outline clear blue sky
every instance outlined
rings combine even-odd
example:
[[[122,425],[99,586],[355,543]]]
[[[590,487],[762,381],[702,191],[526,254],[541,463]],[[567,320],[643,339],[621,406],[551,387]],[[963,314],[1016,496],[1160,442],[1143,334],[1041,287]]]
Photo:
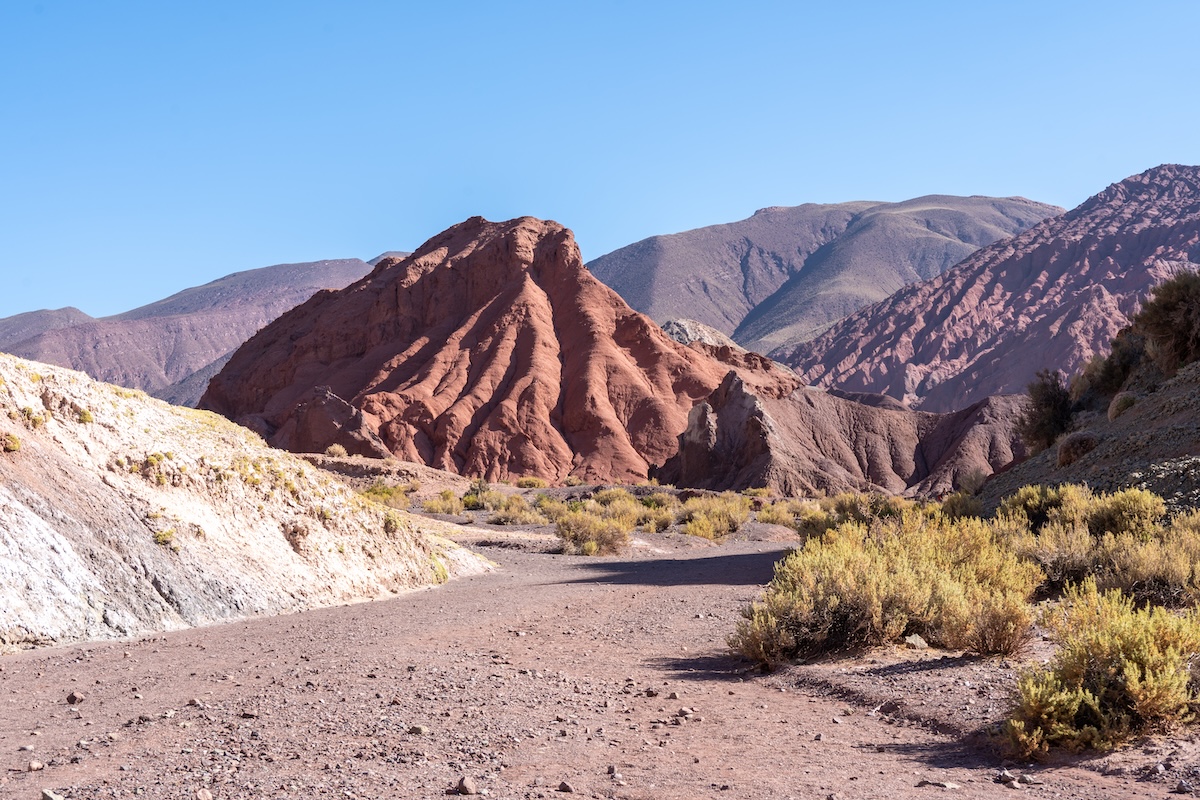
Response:
[[[442,229],[473,214],[500,220],[529,213],[572,226],[587,260],[647,236],[743,218],[763,206],[864,199],[899,200],[928,193],[1018,195],[1070,207],[1116,180],[1164,162],[1200,164],[1200,73],[1193,44],[1200,25],[1200,2],[748,2],[458,3],[78,0],[5,0],[0,6],[0,317],[42,307],[78,306],[94,316],[116,313],[231,272],[272,264],[412,249]]]

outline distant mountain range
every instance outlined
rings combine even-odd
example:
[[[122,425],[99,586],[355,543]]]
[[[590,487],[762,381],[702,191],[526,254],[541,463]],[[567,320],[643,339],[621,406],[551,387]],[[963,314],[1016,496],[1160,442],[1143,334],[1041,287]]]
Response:
[[[678,318],[693,319],[721,331],[748,349],[768,353],[810,339],[838,320],[914,282],[931,278],[962,260],[978,248],[1019,233],[1063,209],[1019,198],[929,196],[898,203],[861,202],[765,208],[746,220],[643,240],[591,261],[587,267],[635,308],[661,323]]]
[[[1060,369],[1070,376],[1094,355],[1107,352],[1111,341],[1153,286],[1177,271],[1200,269],[1200,167],[1164,165],[1115,183],[1071,211],[1044,221],[1022,234],[979,250],[955,267],[926,282],[905,287],[887,299],[842,320],[814,340],[776,353],[810,383],[847,390],[887,394],[928,411],[950,411],[992,395],[1022,392],[1040,368]]]
[[[198,287],[189,288],[167,298],[118,315],[95,319],[75,308],[36,311],[0,319],[0,350],[24,358],[84,371],[98,380],[138,389],[180,405],[194,405],[210,379],[238,346],[269,322],[322,289],[339,289],[370,273],[372,265],[357,258],[273,266],[235,273]]]

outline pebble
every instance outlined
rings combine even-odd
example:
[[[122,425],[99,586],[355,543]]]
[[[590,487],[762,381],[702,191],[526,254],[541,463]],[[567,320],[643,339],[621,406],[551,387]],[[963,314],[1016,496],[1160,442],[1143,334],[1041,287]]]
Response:
[[[468,776],[462,776],[458,782],[455,790],[458,795],[477,795],[478,793],[476,785],[472,778]]]
[[[412,735],[429,735],[431,732],[430,728],[422,725],[413,725],[408,729],[408,733]]]
[[[27,772],[34,772],[43,770],[45,767],[44,763],[34,760],[28,763],[27,768]]]
[[[574,787],[569,783],[564,781],[559,784],[557,791],[565,793],[574,793],[575,791]]]
[[[1180,780],[1177,784],[1171,791],[1172,793],[1181,794],[1189,794],[1193,793],[1194,787],[1187,780]]]
[[[201,788],[196,791],[195,796],[196,800],[213,800],[213,796],[211,792],[206,788]]]
[[[912,634],[904,638],[905,643],[909,649],[920,650],[928,649],[928,644],[919,634]]]
[[[930,786],[952,790],[961,788],[961,786],[951,781],[934,781],[923,779],[917,783],[916,787],[923,787]]]
[[[84,694],[73,690],[66,698],[67,703],[71,705],[76,705],[82,703],[86,698]]]
[[[49,789],[43,789],[41,795],[42,800],[65,800],[64,797]]]

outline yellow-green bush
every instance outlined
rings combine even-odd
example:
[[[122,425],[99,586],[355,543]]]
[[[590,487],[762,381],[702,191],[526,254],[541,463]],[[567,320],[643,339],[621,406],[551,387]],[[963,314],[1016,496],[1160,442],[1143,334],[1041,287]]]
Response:
[[[675,516],[675,510],[668,508],[647,508],[642,515],[642,526],[647,532],[654,533],[665,531],[674,524]]]
[[[795,657],[848,647],[887,643],[916,632],[935,645],[972,649],[982,653],[1003,652],[1023,642],[1031,617],[1028,600],[1043,577],[1037,566],[1021,561],[1003,545],[991,525],[978,519],[951,520],[910,508],[898,518],[879,519],[869,524],[848,522],[813,539],[779,563],[763,598],[742,613],[744,617],[728,643],[736,651],[769,667]]]
[[[464,507],[462,500],[457,497],[452,490],[447,489],[442,491],[437,497],[425,500],[423,504],[423,510],[429,513],[437,514],[458,515],[463,513]]]
[[[789,501],[780,501],[764,505],[756,514],[756,520],[761,523],[796,527],[796,520],[792,505]]]
[[[346,448],[343,445],[334,443],[327,447],[324,452],[325,456],[336,457],[347,457],[348,453]]]
[[[530,505],[520,494],[507,497],[502,506],[487,521],[492,524],[509,525],[543,525],[548,524],[549,520]]]
[[[538,512],[540,513],[550,521],[556,521],[570,511],[568,504],[564,501],[558,500],[545,494],[539,494],[535,500],[534,505]]]
[[[1051,523],[1062,525],[1082,525],[1094,536],[1098,537],[1109,532],[1116,534],[1128,533],[1145,538],[1154,534],[1167,510],[1162,498],[1146,490],[1134,488],[1121,490],[1110,494],[1103,493],[1095,494],[1087,485],[1065,484],[1057,486],[1025,486],[1000,502],[998,514],[1026,521],[1035,534]]]
[[[631,527],[627,527],[617,520],[604,518],[584,511],[571,511],[560,517],[556,522],[557,532],[563,542],[564,552],[585,555],[604,555],[615,554],[628,543]]]
[[[676,521],[683,526],[683,532],[709,539],[722,538],[736,531],[750,518],[750,498],[731,492],[727,492],[717,496],[693,497],[684,502],[676,517]]]
[[[393,508],[402,509],[407,509],[410,504],[409,493],[412,489],[410,485],[389,485],[380,480],[361,493],[366,497],[374,501]]]
[[[532,488],[545,488],[548,484],[544,479],[534,476],[526,476],[519,478],[516,482],[516,486],[519,488],[523,488],[527,489]]]
[[[18,452],[21,447],[21,440],[14,434],[8,433],[3,436],[2,446],[3,452],[7,453]]]
[[[491,489],[488,483],[480,479],[473,482],[472,486],[462,497],[462,502],[465,509],[470,510],[486,510],[493,511],[502,508],[507,496],[498,491]]]
[[[965,491],[958,491],[946,497],[942,502],[940,508],[942,514],[952,519],[956,519],[968,517],[983,517],[983,502]]]
[[[1006,726],[1011,742],[1022,757],[1045,752],[1051,747],[1082,748],[1108,748],[1134,734],[1168,729],[1190,717],[1190,706],[1198,700],[1190,665],[1200,654],[1200,617],[1195,609],[1182,617],[1160,607],[1136,608],[1132,599],[1115,590],[1102,593],[1091,579],[1068,590],[1063,604],[1045,619],[1060,647],[1048,667],[1024,673],[1018,681],[1018,702]]]
[[[755,498],[764,499],[772,496],[772,490],[768,487],[757,487],[753,488],[749,488],[743,491],[743,494],[748,497]]]

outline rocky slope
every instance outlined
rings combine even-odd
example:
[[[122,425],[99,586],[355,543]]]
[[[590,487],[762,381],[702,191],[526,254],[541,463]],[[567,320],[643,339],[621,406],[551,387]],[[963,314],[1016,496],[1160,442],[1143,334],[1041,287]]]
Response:
[[[479,559],[439,538],[420,533],[440,526],[371,504],[303,461],[270,448],[254,435],[211,413],[173,407],[137,392],[93,381],[82,374],[0,354],[0,648],[125,636],[255,615],[280,613],[376,597],[445,580],[448,572],[482,569]]]
[[[954,414],[935,414],[854,402],[811,387],[803,387],[787,393],[750,390],[732,373],[710,397],[691,411],[687,430],[680,437],[679,453],[654,473],[661,481],[681,486],[720,490],[768,486],[789,497],[848,491],[879,491],[896,494],[940,495],[954,490],[965,480],[990,475],[1024,456],[1024,449],[1014,428],[1024,400],[1019,396],[993,397]]]
[[[530,473],[557,482],[570,474],[590,481],[635,481],[645,479],[648,467],[672,455],[691,406],[718,385],[730,367],[713,356],[677,344],[647,318],[635,312],[585,269],[571,232],[559,224],[526,217],[498,224],[474,217],[431,239],[407,259],[384,259],[370,276],[340,292],[322,292],[251,338],[213,380],[200,404],[262,433],[273,445],[301,452],[320,452],[333,442],[345,445],[350,453],[388,454],[461,474],[499,480]],[[751,380],[755,373],[768,383],[781,379],[762,358],[730,354]]]
[[[1173,512],[1200,509],[1200,361],[1180,369],[1176,375],[1160,384],[1137,385],[1123,393],[1130,405],[1119,413],[1085,413],[1077,416],[1073,432],[1048,449],[989,480],[980,493],[987,507],[993,508],[1022,486],[1033,484],[1085,483],[1100,492],[1132,487],[1145,488],[1163,497]],[[1076,460],[1060,459],[1060,448],[1073,446],[1079,454]]]
[[[116,316],[93,319],[75,309],[33,312],[0,320],[0,349],[21,357],[81,370],[100,380],[142,390],[183,405],[195,405],[209,378],[237,347],[261,327],[323,288],[340,288],[365,275],[372,267],[359,259],[347,259],[280,265],[231,274],[202,286],[190,288],[165,299]]]
[[[1177,270],[1200,268],[1200,168],[1166,165],[1116,183],[1072,211],[1042,223],[1021,235],[982,249],[936,279],[908,287],[846,319],[812,341],[778,354],[810,383],[856,391],[884,393],[929,410],[958,409],[989,395],[1021,392],[1040,367],[1055,367],[1071,375],[1096,353],[1103,352],[1153,286]]]
[[[900,203],[861,202],[761,209],[747,220],[643,240],[592,261],[588,266],[596,276],[619,292],[632,306],[660,322],[681,317],[694,319],[731,335],[740,345],[762,352],[810,338],[836,320],[885,297],[906,284],[933,277],[980,247],[1024,230],[1062,209],[1016,198],[928,196]]]

